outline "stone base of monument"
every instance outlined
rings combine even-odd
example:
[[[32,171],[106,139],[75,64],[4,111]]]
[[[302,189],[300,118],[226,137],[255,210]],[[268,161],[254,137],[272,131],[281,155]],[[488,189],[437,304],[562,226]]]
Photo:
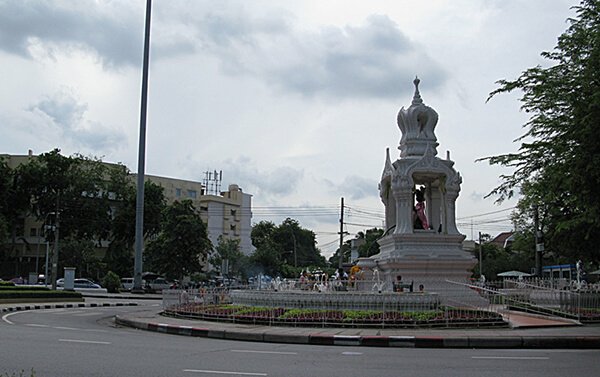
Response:
[[[433,231],[416,231],[409,234],[393,234],[386,236],[378,241],[380,245],[380,253],[371,257],[369,261],[362,258],[358,264],[365,267],[366,279],[371,274],[373,278],[382,280],[383,290],[391,290],[401,276],[401,286],[412,285],[414,291],[419,291],[420,286],[426,292],[437,293],[442,304],[460,307],[488,307],[488,302],[472,289],[468,285],[472,267],[477,263],[475,257],[462,249],[462,243],[464,236],[459,234],[453,235],[438,234]]]

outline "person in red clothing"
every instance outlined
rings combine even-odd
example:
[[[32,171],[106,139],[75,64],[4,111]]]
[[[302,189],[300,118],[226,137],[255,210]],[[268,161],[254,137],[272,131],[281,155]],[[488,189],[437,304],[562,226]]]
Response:
[[[429,229],[429,225],[427,217],[425,213],[425,187],[421,187],[415,191],[416,197],[417,202],[414,209],[416,213],[415,225],[415,229]]]

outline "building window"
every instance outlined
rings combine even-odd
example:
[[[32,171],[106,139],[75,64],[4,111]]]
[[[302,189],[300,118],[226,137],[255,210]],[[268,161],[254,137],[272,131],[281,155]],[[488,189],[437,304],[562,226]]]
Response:
[[[236,216],[236,212],[238,212],[234,209],[231,209],[231,216]]]
[[[189,198],[195,199],[197,196],[197,192],[194,190],[188,190],[187,193]]]
[[[181,188],[176,188],[175,191],[175,196],[177,197],[181,197]]]
[[[235,231],[236,229],[236,224],[230,224],[230,230]]]

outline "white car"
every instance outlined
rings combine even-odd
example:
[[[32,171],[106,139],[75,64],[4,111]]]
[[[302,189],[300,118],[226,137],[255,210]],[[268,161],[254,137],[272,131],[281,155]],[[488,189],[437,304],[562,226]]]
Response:
[[[165,279],[160,277],[153,280],[149,281],[144,286],[149,286],[150,290],[157,292],[159,292],[163,290],[164,289],[168,289],[171,287],[172,283],[169,282]]]
[[[93,282],[87,279],[83,278],[76,278],[78,279],[74,279],[74,288],[80,288],[95,289],[99,289],[103,288],[100,285]]]
[[[99,289],[103,288],[101,286],[87,279],[83,278],[78,278],[74,279],[74,288]],[[57,287],[64,287],[64,278],[61,278],[57,280]]]
[[[121,278],[121,284],[123,289],[127,291],[131,291],[134,285],[134,278]]]

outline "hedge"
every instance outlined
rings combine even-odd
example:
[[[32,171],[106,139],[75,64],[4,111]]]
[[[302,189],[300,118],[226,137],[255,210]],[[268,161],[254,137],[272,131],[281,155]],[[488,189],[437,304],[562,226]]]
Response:
[[[39,289],[37,290],[0,290],[0,300],[5,299],[41,299],[48,298],[77,299],[81,299],[82,297],[81,293],[77,292],[68,291],[48,290]]]
[[[0,292],[11,291],[49,291],[50,289],[44,286],[25,286],[17,285],[13,286],[5,285],[0,285]]]

